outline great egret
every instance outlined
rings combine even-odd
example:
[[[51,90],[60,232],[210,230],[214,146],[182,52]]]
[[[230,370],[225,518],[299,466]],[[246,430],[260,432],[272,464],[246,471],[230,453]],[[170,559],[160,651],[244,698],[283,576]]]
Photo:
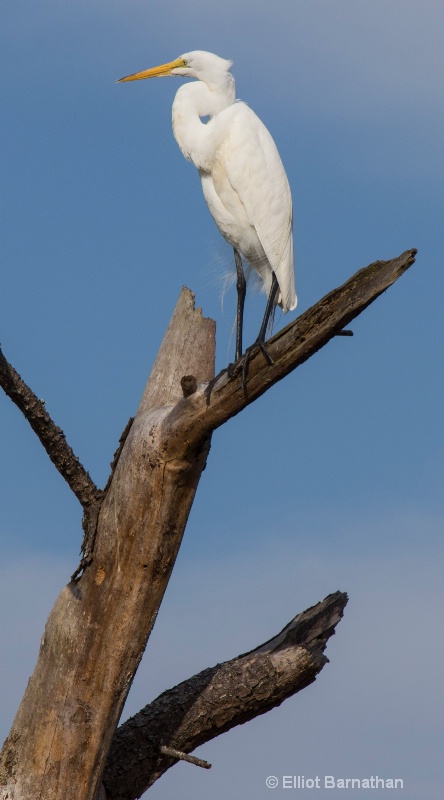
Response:
[[[276,304],[286,312],[295,308],[297,303],[295,290],[292,221],[292,203],[289,183],[275,143],[268,130],[254,112],[245,103],[235,99],[235,82],[230,70],[232,62],[206,51],[193,51],[165,64],[121,78],[119,82],[123,82],[170,75],[197,79],[197,83],[180,86],[173,103],[172,112],[173,133],[183,154],[198,169],[206,202],[220,232],[234,249],[237,278],[237,311],[236,362],[242,356],[242,332],[246,282],[241,255],[245,258],[258,274],[268,299],[265,314],[256,343],[270,362],[264,343],[270,317]]]

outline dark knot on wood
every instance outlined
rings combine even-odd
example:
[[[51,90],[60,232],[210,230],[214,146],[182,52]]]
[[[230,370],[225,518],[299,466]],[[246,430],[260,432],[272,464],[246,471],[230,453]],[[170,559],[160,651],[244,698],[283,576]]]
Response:
[[[194,375],[186,375],[181,378],[181,381],[180,381],[184,397],[186,398],[190,396],[196,392],[197,388],[197,381]]]

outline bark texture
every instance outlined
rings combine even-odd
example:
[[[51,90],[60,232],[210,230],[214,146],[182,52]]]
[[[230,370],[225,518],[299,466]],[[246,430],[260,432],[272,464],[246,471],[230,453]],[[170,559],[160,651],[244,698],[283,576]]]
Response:
[[[343,593],[337,592],[320,603],[296,616],[278,635],[248,653],[204,671],[164,693],[119,728],[114,737],[104,776],[105,796],[111,800],[135,800],[178,760],[164,755],[162,745],[188,753],[209,740],[281,704],[284,700],[312,683],[328,660],[324,653],[329,637],[334,634],[335,627],[342,617],[348,597]]]

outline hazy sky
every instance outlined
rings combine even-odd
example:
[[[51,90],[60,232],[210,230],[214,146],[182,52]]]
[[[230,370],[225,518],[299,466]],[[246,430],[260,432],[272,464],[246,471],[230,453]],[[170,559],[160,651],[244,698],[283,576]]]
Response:
[[[154,800],[257,800],[286,797],[284,788],[266,789],[267,775],[403,778],[402,800],[442,799],[443,445],[442,233],[444,225],[444,5],[428,0],[279,0],[273,3],[136,0],[14,0],[0,9],[1,110],[1,238],[0,339],[4,353],[40,397],[93,478],[103,486],[121,430],[134,412],[183,283],[196,292],[196,303],[217,321],[217,367],[222,368],[233,351],[234,290],[220,298],[233,258],[206,209],[196,171],[181,155],[171,133],[171,104],[181,79],[115,84],[120,76],[165,62],[193,49],[206,49],[233,60],[238,94],[259,114],[276,139],[293,190],[298,314],[366,264],[418,247],[417,264],[353,324],[354,339],[337,339],[216,434],[174,573],[123,716],[131,714],[160,692],[201,669],[244,652],[271,637],[298,612],[338,589],[350,592],[350,603],[327,652],[331,661],[312,686],[276,710],[198,749],[214,766],[207,772],[184,764],[176,766],[150,790]],[[0,736],[6,735],[32,669],[47,613],[77,564],[81,538],[81,509],[16,408],[0,395],[1,598]],[[264,306],[262,295],[248,294],[247,340],[256,336]],[[344,799],[344,791],[313,789],[302,795]],[[345,797],[359,800],[363,790],[348,790]]]

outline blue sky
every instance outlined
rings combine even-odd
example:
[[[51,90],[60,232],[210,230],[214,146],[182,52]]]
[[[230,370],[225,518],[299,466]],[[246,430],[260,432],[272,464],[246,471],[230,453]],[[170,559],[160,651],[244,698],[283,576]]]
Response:
[[[194,167],[184,160],[171,133],[171,106],[180,78],[118,85],[116,78],[172,59],[192,49],[206,49],[233,60],[238,97],[247,101],[270,129],[279,148],[293,190],[298,314],[367,263],[418,247],[417,264],[353,324],[354,339],[337,339],[216,434],[175,570],[124,715],[132,713],[159,692],[195,672],[265,641],[295,614],[338,588],[350,592],[350,604],[327,653],[332,659],[313,686],[277,710],[202,747],[198,753],[215,764],[209,773],[179,764],[151,789],[152,798],[266,798],[265,776],[286,774],[403,777],[403,800],[442,798],[443,771],[436,743],[442,742],[441,664],[443,484],[442,240],[444,168],[443,5],[429,0],[285,0],[269,3],[159,2],[15,0],[0,11],[1,104],[1,238],[0,342],[6,355],[39,396],[94,479],[103,486],[120,432],[133,414],[183,283],[191,287],[204,314],[217,320],[217,368],[232,356],[235,294],[229,290],[221,307],[221,291],[233,257],[208,214]],[[81,509],[15,407],[0,396],[0,440],[2,653],[0,671],[0,735],[6,734],[33,666],[46,615],[78,561]],[[262,296],[248,295],[247,339],[255,337],[263,309]]]

